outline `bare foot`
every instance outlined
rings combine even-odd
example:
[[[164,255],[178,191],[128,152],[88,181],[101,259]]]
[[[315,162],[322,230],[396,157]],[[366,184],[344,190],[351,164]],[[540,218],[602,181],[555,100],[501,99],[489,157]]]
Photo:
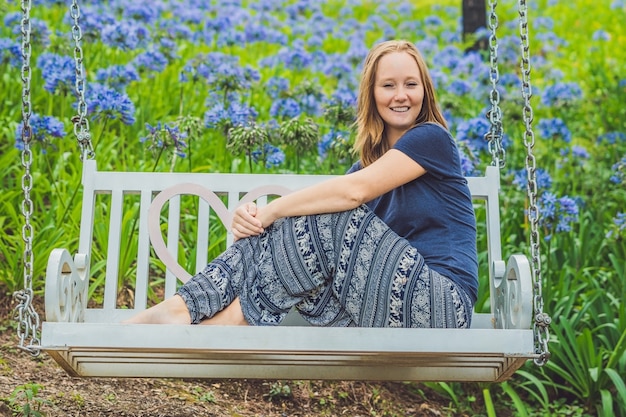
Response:
[[[248,325],[250,324],[246,321],[242,311],[239,296],[233,300],[234,301],[223,310],[217,313],[213,317],[204,320],[199,323],[205,325]]]
[[[174,295],[174,296],[148,309],[142,311],[129,319],[122,321],[123,324],[191,324],[191,317],[185,302],[179,295]]]

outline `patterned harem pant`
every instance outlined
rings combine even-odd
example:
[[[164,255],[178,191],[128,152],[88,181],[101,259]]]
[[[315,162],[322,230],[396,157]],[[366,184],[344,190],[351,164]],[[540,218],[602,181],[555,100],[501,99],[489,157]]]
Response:
[[[178,293],[185,301],[194,324],[211,317],[239,297],[245,319],[252,325],[278,325],[294,305],[310,324],[321,326],[399,327],[465,328],[470,327],[472,302],[465,292],[448,278],[430,269],[419,252],[406,240],[395,233],[365,205],[353,210],[330,214],[285,218],[279,219],[259,236],[238,240],[179,289]]]

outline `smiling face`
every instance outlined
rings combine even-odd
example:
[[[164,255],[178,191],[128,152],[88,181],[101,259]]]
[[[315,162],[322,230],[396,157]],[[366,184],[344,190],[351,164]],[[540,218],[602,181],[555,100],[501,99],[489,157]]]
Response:
[[[417,118],[421,111],[424,97],[424,89],[418,65],[414,57],[405,52],[392,52],[381,57],[378,63],[374,85],[374,98],[377,110],[385,125],[385,133],[386,139],[391,146],[409,129],[415,124]]]

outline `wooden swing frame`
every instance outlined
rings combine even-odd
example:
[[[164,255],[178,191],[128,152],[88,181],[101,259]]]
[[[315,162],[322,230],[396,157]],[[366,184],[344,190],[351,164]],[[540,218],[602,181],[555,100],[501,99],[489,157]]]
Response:
[[[42,327],[41,347],[72,376],[127,377],[251,378],[364,380],[503,381],[534,355],[533,333],[530,327],[532,312],[532,287],[529,263],[524,255],[512,255],[506,266],[501,256],[499,205],[499,169],[488,166],[485,176],[467,178],[473,197],[485,203],[491,304],[491,314],[473,314],[472,329],[317,328],[308,325],[296,314],[290,314],[281,327],[139,325],[118,323],[146,307],[151,247],[166,267],[165,297],[173,295],[178,284],[191,276],[177,263],[180,241],[181,198],[188,195],[198,199],[198,212],[193,215],[197,222],[197,254],[207,254],[211,219],[229,225],[232,211],[241,203],[254,200],[263,205],[267,196],[277,196],[331,177],[316,175],[108,172],[97,171],[95,160],[84,160],[81,230],[78,253],[73,256],[65,249],[54,249],[49,257],[45,289],[46,319]],[[122,235],[122,221],[127,215],[124,202],[133,195],[138,202],[138,233],[134,309],[121,308],[117,305],[119,254],[122,241],[130,238]],[[94,225],[108,223],[107,253],[102,306],[88,307],[87,293],[93,278],[90,273]],[[110,194],[109,219],[95,218],[98,196]],[[195,260],[197,271],[205,265],[206,257]],[[167,215],[161,215],[166,204]],[[210,208],[217,216],[210,216]]]

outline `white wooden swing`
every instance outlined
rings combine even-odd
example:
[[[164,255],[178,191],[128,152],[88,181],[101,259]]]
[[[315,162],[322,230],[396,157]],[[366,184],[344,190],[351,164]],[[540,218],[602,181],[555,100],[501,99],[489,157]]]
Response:
[[[84,103],[78,5],[73,0],[72,12],[75,23],[73,32],[76,43],[79,108],[75,128],[83,156],[83,199],[78,252],[73,257],[67,249],[53,249],[48,260],[45,288],[46,320],[42,326],[40,343],[35,332],[38,318],[29,303],[32,293],[32,262],[25,262],[25,290],[21,294],[19,331],[22,348],[36,354],[41,350],[47,352],[72,376],[97,377],[171,377],[293,379],[453,381],[504,381],[530,358],[541,365],[547,361],[547,325],[550,319],[542,312],[537,253],[533,252],[533,268],[525,255],[515,254],[504,261],[501,252],[499,200],[499,166],[487,166],[485,176],[467,178],[474,199],[483,202],[486,212],[491,313],[473,315],[472,329],[320,328],[309,326],[296,314],[291,314],[280,327],[138,325],[119,324],[122,320],[147,307],[151,248],[167,268],[165,279],[165,297],[172,296],[181,281],[186,281],[191,274],[177,263],[181,222],[181,202],[188,194],[198,199],[196,218],[197,248],[196,271],[205,266],[209,243],[208,239],[212,218],[229,226],[232,211],[242,202],[256,200],[262,205],[268,196],[280,195],[330,177],[311,175],[286,175],[111,172],[98,171],[92,152]],[[117,307],[119,255],[123,240],[130,240],[122,232],[122,220],[126,215],[128,197],[138,202],[138,228],[134,309]],[[102,306],[88,307],[88,291],[92,277],[90,270],[95,225],[108,223],[108,241]],[[98,218],[96,207],[104,194],[110,201],[107,218]],[[24,96],[28,95],[24,112],[26,126],[30,117],[29,80],[25,80]],[[491,121],[499,128],[498,96],[494,96]],[[32,241],[26,237],[25,259],[32,255]],[[494,165],[499,165],[503,150],[494,150]],[[24,137],[25,152],[30,152],[29,137]],[[32,332],[32,344],[25,347],[25,338]],[[30,177],[30,162],[26,157],[26,176]],[[490,139],[499,147],[499,132]],[[492,24],[492,55],[495,41],[495,28]],[[491,75],[495,90],[497,67]],[[534,182],[534,169],[530,169],[529,182]],[[532,158],[532,143],[527,150]],[[29,19],[26,9],[23,23]],[[25,189],[25,201],[31,200]],[[534,194],[528,192],[534,205]]]

